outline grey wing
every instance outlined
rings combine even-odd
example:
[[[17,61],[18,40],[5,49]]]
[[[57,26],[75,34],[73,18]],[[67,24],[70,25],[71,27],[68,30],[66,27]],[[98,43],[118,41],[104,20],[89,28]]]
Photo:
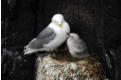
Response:
[[[81,51],[87,51],[87,47],[84,41],[79,38],[80,39],[75,40],[75,41],[74,44],[75,42],[75,47]]]
[[[40,32],[38,36],[31,41],[30,42],[28,45],[29,48],[34,49],[38,49],[43,48],[43,45],[48,43],[53,40],[54,40],[54,39],[56,36],[56,34],[52,28],[46,27],[48,28],[46,28],[42,31]]]

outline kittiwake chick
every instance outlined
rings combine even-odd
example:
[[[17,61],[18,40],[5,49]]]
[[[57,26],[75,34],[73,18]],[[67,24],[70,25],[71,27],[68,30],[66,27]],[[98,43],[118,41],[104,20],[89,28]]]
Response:
[[[69,54],[70,53],[72,57],[79,58],[87,57],[89,55],[87,49],[87,47],[85,43],[78,35],[79,34],[74,33],[70,33],[66,43],[67,43],[67,46],[69,50]]]

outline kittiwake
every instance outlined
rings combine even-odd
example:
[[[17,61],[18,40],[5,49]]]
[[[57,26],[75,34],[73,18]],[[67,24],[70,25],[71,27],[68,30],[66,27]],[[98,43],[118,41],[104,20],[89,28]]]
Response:
[[[52,51],[56,49],[62,44],[65,42],[68,37],[67,33],[70,33],[70,27],[69,25],[65,20],[62,14],[56,14],[52,17],[51,22],[43,31],[41,31],[37,37],[30,41],[28,45],[24,47],[24,51],[25,53],[23,54],[29,54],[34,53],[40,51]]]
[[[89,55],[87,49],[87,47],[84,41],[80,38],[78,34],[74,33],[70,33],[66,43],[67,43],[67,46],[69,50],[69,54],[70,53],[72,57],[78,58],[82,59],[80,58],[87,57]]]

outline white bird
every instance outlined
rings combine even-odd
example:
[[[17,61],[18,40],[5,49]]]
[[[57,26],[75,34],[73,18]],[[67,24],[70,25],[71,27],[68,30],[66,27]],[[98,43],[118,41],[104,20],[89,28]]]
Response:
[[[24,51],[25,53],[23,54],[29,54],[34,53],[40,51],[52,51],[56,49],[62,44],[65,42],[68,36],[67,33],[70,33],[70,29],[69,25],[64,19],[63,15],[61,14],[56,14],[52,17],[51,22],[48,26],[49,27],[47,27],[41,32],[40,32],[38,36],[31,41],[30,41],[28,45],[24,47]]]
[[[68,37],[66,44],[67,42],[67,46],[69,50],[69,54],[70,53],[72,57],[79,58],[81,58],[89,56],[87,49],[87,47],[85,43],[78,35],[79,34],[74,33],[70,33],[69,35],[69,39]]]

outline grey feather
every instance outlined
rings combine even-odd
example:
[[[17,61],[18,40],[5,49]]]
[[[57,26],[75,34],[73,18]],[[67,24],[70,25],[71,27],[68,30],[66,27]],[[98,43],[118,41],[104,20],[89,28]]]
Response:
[[[69,38],[67,40],[67,45],[69,49],[69,51],[71,55],[72,56],[77,58],[81,58],[89,56],[89,54],[87,50],[87,47],[85,43],[78,35],[79,34],[74,33],[70,33]]]
[[[85,43],[82,39],[78,38],[79,39],[73,40],[75,44],[73,45],[79,50],[81,50],[79,51],[84,53],[87,52],[87,47]],[[79,46],[79,44],[80,44],[80,45]],[[83,50],[85,51],[82,51]]]
[[[56,36],[56,34],[52,28],[46,27],[48,28],[46,28],[42,31],[40,32],[38,36],[31,41],[30,42],[27,46],[29,47],[27,48],[35,49],[39,49],[44,47],[42,46],[48,43],[53,40],[54,40],[54,39]]]

